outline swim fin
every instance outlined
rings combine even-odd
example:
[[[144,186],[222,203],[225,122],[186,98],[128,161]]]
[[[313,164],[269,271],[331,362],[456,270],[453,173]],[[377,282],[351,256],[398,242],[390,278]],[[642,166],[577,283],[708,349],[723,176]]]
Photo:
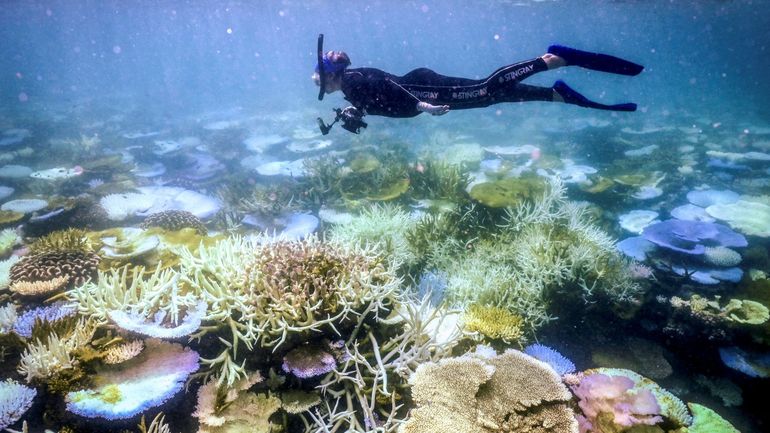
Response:
[[[638,75],[644,68],[644,66],[616,57],[609,55],[584,51],[559,45],[550,45],[547,52],[558,56],[564,59],[568,65],[573,65],[599,71],[624,75],[633,76]]]
[[[583,107],[613,111],[625,111],[629,112],[636,111],[638,105],[634,103],[626,103],[611,105],[607,105],[591,101],[570,87],[563,80],[558,80],[554,83],[553,90],[555,91],[563,98],[565,103],[576,105]]]

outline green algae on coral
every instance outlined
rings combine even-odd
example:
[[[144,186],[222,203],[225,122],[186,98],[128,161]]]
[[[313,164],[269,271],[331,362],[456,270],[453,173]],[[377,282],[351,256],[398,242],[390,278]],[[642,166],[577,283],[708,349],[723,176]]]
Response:
[[[470,196],[474,199],[487,206],[498,208],[516,206],[528,200],[532,200],[540,197],[545,190],[545,182],[542,178],[536,177],[525,177],[521,178],[509,178],[491,182],[487,182],[475,185],[470,192]]]
[[[693,415],[693,423],[687,428],[687,433],[740,433],[736,428],[714,411],[704,406],[690,402],[688,406]]]

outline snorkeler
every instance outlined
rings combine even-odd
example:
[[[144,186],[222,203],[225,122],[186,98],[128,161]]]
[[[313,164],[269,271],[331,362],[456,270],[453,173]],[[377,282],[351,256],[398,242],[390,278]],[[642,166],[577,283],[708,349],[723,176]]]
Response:
[[[318,63],[313,78],[319,87],[319,101],[325,93],[329,94],[341,90],[352,106],[341,110],[336,108],[337,118],[328,126],[318,119],[322,131],[325,135],[336,121],[341,120],[343,128],[356,133],[367,124],[361,120],[365,114],[393,117],[412,117],[424,112],[440,116],[451,110],[477,108],[505,102],[543,101],[567,103],[589,108],[617,111],[635,111],[638,106],[633,103],[607,105],[591,101],[560,80],[556,81],[552,88],[527,85],[520,82],[537,73],[565,66],[578,66],[594,70],[630,76],[638,75],[645,67],[607,54],[592,53],[558,45],[551,45],[543,56],[499,68],[488,77],[480,80],[444,76],[426,68],[415,69],[403,76],[398,76],[373,68],[349,68],[351,62],[347,54],[341,51],[329,51],[322,55],[323,34],[318,39]]]

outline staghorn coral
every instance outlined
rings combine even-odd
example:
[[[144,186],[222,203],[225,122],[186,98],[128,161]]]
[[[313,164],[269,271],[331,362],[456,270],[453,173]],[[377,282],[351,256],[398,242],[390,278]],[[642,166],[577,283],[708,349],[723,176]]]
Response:
[[[159,227],[166,230],[173,231],[177,231],[186,228],[192,228],[200,235],[207,235],[207,230],[201,219],[190,212],[182,210],[168,210],[151,214],[140,224],[140,227],[146,229],[153,227]]]
[[[70,251],[58,251],[37,254],[24,257],[11,267],[10,274],[11,285],[18,282],[41,282],[50,281],[56,278],[67,277],[69,285],[80,286],[95,276],[99,261],[99,256],[93,253],[89,253]]]
[[[172,323],[178,323],[180,311],[198,304],[199,300],[197,296],[184,290],[179,284],[180,274],[172,269],[163,270],[159,265],[153,273],[146,273],[143,267],[130,268],[126,266],[120,269],[112,269],[107,272],[99,271],[97,279],[65,292],[66,297],[79,312],[96,320],[101,324],[107,324],[111,313],[122,312],[132,317],[154,317],[160,312],[164,312]]]
[[[473,304],[468,307],[463,318],[464,326],[465,330],[470,332],[479,333],[488,338],[493,339],[500,339],[507,343],[515,342],[519,340],[523,337],[523,321],[521,317],[507,310],[496,307]]]
[[[118,364],[124,362],[133,358],[140,354],[144,348],[144,344],[143,340],[134,340],[129,342],[113,345],[104,351],[104,355],[103,359],[106,364]]]
[[[69,229],[52,232],[36,240],[29,246],[30,252],[34,254],[70,251],[85,253],[90,253],[95,251],[86,231],[81,229],[69,228]]]
[[[346,224],[339,224],[332,227],[328,234],[331,241],[339,244],[371,247],[383,252],[385,256],[391,258],[400,264],[414,264],[417,260],[406,236],[417,222],[398,206],[390,204],[376,204],[365,209],[350,222]]]
[[[475,244],[473,250],[463,255],[438,258],[438,268],[449,275],[445,296],[454,305],[465,306],[473,303],[503,308],[521,316],[527,330],[534,330],[553,319],[548,313],[550,302],[558,292],[561,299],[564,294],[589,302],[601,299],[618,306],[634,306],[643,289],[629,271],[628,261],[617,252],[614,241],[594,223],[588,208],[584,205],[567,201],[564,185],[557,179],[551,179],[548,186],[540,199],[526,202],[507,210],[507,218],[495,240],[483,240]]]
[[[31,406],[37,392],[34,388],[30,388],[19,383],[11,379],[7,379],[0,383],[0,430],[2,430],[18,421],[21,417]]]
[[[74,327],[63,335],[53,332],[49,333],[45,341],[38,339],[29,343],[22,354],[18,368],[18,372],[26,377],[27,383],[37,379],[44,382],[52,379],[56,376],[77,367],[78,360],[72,355],[77,351],[90,342],[97,328],[96,323],[85,318],[80,318]]]
[[[549,366],[518,351],[509,350],[499,355],[484,356],[486,349],[475,354],[441,360],[437,363],[428,363],[420,366],[410,378],[413,398],[417,407],[411,411],[410,416],[399,428],[399,433],[419,433],[457,431],[469,432],[502,431],[512,431],[529,433],[558,432],[577,432],[577,424],[572,411],[566,403],[571,399],[571,395],[558,376]]]

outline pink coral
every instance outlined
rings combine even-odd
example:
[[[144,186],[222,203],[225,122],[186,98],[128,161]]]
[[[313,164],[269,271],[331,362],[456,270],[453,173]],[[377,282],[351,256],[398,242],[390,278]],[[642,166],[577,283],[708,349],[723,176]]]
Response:
[[[611,415],[612,422],[618,427],[629,427],[640,424],[653,425],[662,421],[660,414],[660,408],[654,395],[650,390],[635,387],[634,381],[627,377],[619,376],[612,376],[596,373],[580,376],[579,381],[571,386],[572,391],[579,399],[579,406],[583,412],[583,416],[578,415],[580,433],[603,431],[597,424],[601,414],[605,414],[601,420],[609,421]]]

